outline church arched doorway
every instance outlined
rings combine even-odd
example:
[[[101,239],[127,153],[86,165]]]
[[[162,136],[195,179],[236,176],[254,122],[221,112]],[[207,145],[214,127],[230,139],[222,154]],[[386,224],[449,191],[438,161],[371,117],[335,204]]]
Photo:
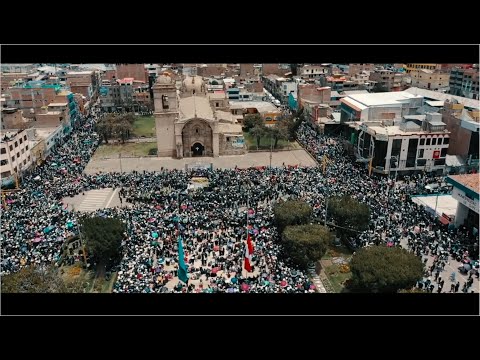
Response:
[[[192,156],[194,157],[197,156],[203,156],[205,148],[204,147],[201,143],[197,142],[191,147]]]

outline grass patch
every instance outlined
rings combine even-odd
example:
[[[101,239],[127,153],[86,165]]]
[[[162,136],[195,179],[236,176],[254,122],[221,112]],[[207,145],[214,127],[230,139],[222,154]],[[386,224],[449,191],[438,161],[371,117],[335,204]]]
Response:
[[[296,141],[290,142],[287,140],[279,140],[277,144],[277,149],[301,149],[301,147]],[[256,140],[248,131],[243,133],[248,149],[251,150],[257,150],[257,144]],[[270,150],[272,144],[274,144],[274,140],[268,136],[266,137],[262,137],[260,141],[260,146],[258,150]]]
[[[154,116],[137,116],[133,125],[133,132],[135,136],[139,137],[143,136],[148,137],[156,137],[155,123],[155,119]]]
[[[351,250],[344,246],[336,246],[332,245],[327,249],[326,253],[322,259],[322,265],[324,272],[332,286],[335,293],[347,292],[348,290],[345,289],[345,282],[351,278],[352,274],[349,269],[348,263],[351,258],[352,254]],[[345,265],[335,263],[331,260],[341,257],[348,261]]]
[[[140,157],[147,156],[151,150],[157,148],[157,142],[139,142],[141,143],[109,144],[104,144],[98,147],[95,153],[94,157],[99,158],[118,158],[120,153],[123,156],[127,156]]]

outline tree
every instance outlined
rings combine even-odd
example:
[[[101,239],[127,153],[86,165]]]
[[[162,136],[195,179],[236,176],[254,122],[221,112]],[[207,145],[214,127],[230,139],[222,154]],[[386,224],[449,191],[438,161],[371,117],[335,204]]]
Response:
[[[372,92],[376,93],[387,92],[388,92],[388,89],[380,83],[378,83],[372,88]]]
[[[288,131],[285,126],[281,126],[281,121],[280,121],[276,123],[274,127],[269,128],[269,131],[274,140],[274,144],[273,147],[277,149],[278,140],[287,140],[288,138]]]
[[[351,286],[352,290],[363,292],[397,292],[401,289],[411,289],[423,276],[424,267],[420,258],[404,249],[397,247],[373,246],[366,248],[362,248],[354,254],[350,263],[350,268],[352,273]]]
[[[355,231],[362,231],[367,230],[370,218],[370,210],[368,206],[349,196],[343,196],[341,197],[334,197],[328,200],[328,206],[327,210],[335,220],[335,223],[344,228],[337,228],[338,234],[342,236],[343,240],[348,235],[353,233],[347,229],[351,229]]]
[[[2,292],[9,293],[77,293],[85,291],[83,285],[79,280],[67,281],[63,280],[59,273],[58,269],[52,265],[42,267],[30,266],[20,269],[20,271],[7,275],[1,277]]]
[[[256,126],[264,127],[264,121],[262,117],[259,113],[254,113],[256,114],[249,114],[244,117],[243,128],[248,132]]]
[[[119,258],[121,248],[121,244],[126,230],[126,225],[121,220],[114,218],[91,217],[85,216],[81,219],[81,235],[86,244],[87,253],[92,255],[97,262],[97,269],[100,275],[103,275],[106,266]]]
[[[305,202],[301,201],[293,200],[289,200],[282,203],[279,203],[275,205],[273,210],[274,214],[274,218],[275,224],[280,234],[287,226],[297,225],[301,225],[309,223],[312,215],[312,209],[310,205]]]
[[[260,146],[260,141],[261,139],[266,133],[265,127],[263,126],[256,125],[255,127],[250,130],[250,134],[256,139],[257,147],[257,151]]]
[[[307,224],[309,225],[291,226],[287,226],[282,234],[282,242],[286,252],[293,261],[302,268],[306,269],[308,265],[321,259],[324,255],[330,242],[332,241],[332,235],[327,227],[315,224]]]

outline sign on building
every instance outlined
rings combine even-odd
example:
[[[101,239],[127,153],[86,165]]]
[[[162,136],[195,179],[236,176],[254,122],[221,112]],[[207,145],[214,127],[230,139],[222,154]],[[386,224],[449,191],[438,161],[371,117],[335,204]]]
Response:
[[[236,137],[232,143],[232,147],[239,148],[243,148],[245,144],[244,138],[242,137]]]
[[[435,150],[433,153],[433,159],[439,159],[440,157],[440,152],[439,150]]]

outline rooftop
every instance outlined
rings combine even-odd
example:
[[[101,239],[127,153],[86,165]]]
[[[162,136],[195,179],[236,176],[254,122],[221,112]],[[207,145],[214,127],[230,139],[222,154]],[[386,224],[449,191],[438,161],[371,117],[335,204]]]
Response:
[[[91,75],[93,71],[94,70],[89,70],[91,71],[73,71],[67,72],[67,76],[70,75]]]
[[[463,174],[461,175],[450,175],[449,177],[455,181],[463,185],[478,194],[479,193],[480,179],[479,174]]]
[[[213,120],[214,118],[213,111],[210,105],[208,98],[205,97],[189,96],[190,97],[180,98],[179,103],[179,108],[182,119],[190,119],[196,117],[209,120]]]
[[[455,99],[466,107],[474,109],[480,109],[480,100],[471,99],[463,97],[446,94],[430,90],[417,88],[418,87],[412,87],[402,92],[404,92],[421,96],[435,100],[442,101]]]
[[[60,103],[51,103],[47,105],[50,107],[58,107],[67,106],[68,104],[67,102],[64,102]]]
[[[422,98],[422,95],[416,95],[403,91],[397,92],[373,93],[365,93],[348,95],[350,96],[346,99],[352,99],[359,103],[360,103],[367,107],[370,106],[395,105],[399,105],[404,102],[411,99],[416,98]]]
[[[260,113],[273,112],[278,111],[277,107],[275,107],[272,103],[264,101],[231,101],[229,102],[230,106],[230,109],[237,109],[256,108]]]
[[[34,128],[35,130],[35,134],[36,138],[42,138],[46,139],[47,138],[53,133],[57,131],[57,130],[62,127],[60,126],[56,127],[42,128]]]

